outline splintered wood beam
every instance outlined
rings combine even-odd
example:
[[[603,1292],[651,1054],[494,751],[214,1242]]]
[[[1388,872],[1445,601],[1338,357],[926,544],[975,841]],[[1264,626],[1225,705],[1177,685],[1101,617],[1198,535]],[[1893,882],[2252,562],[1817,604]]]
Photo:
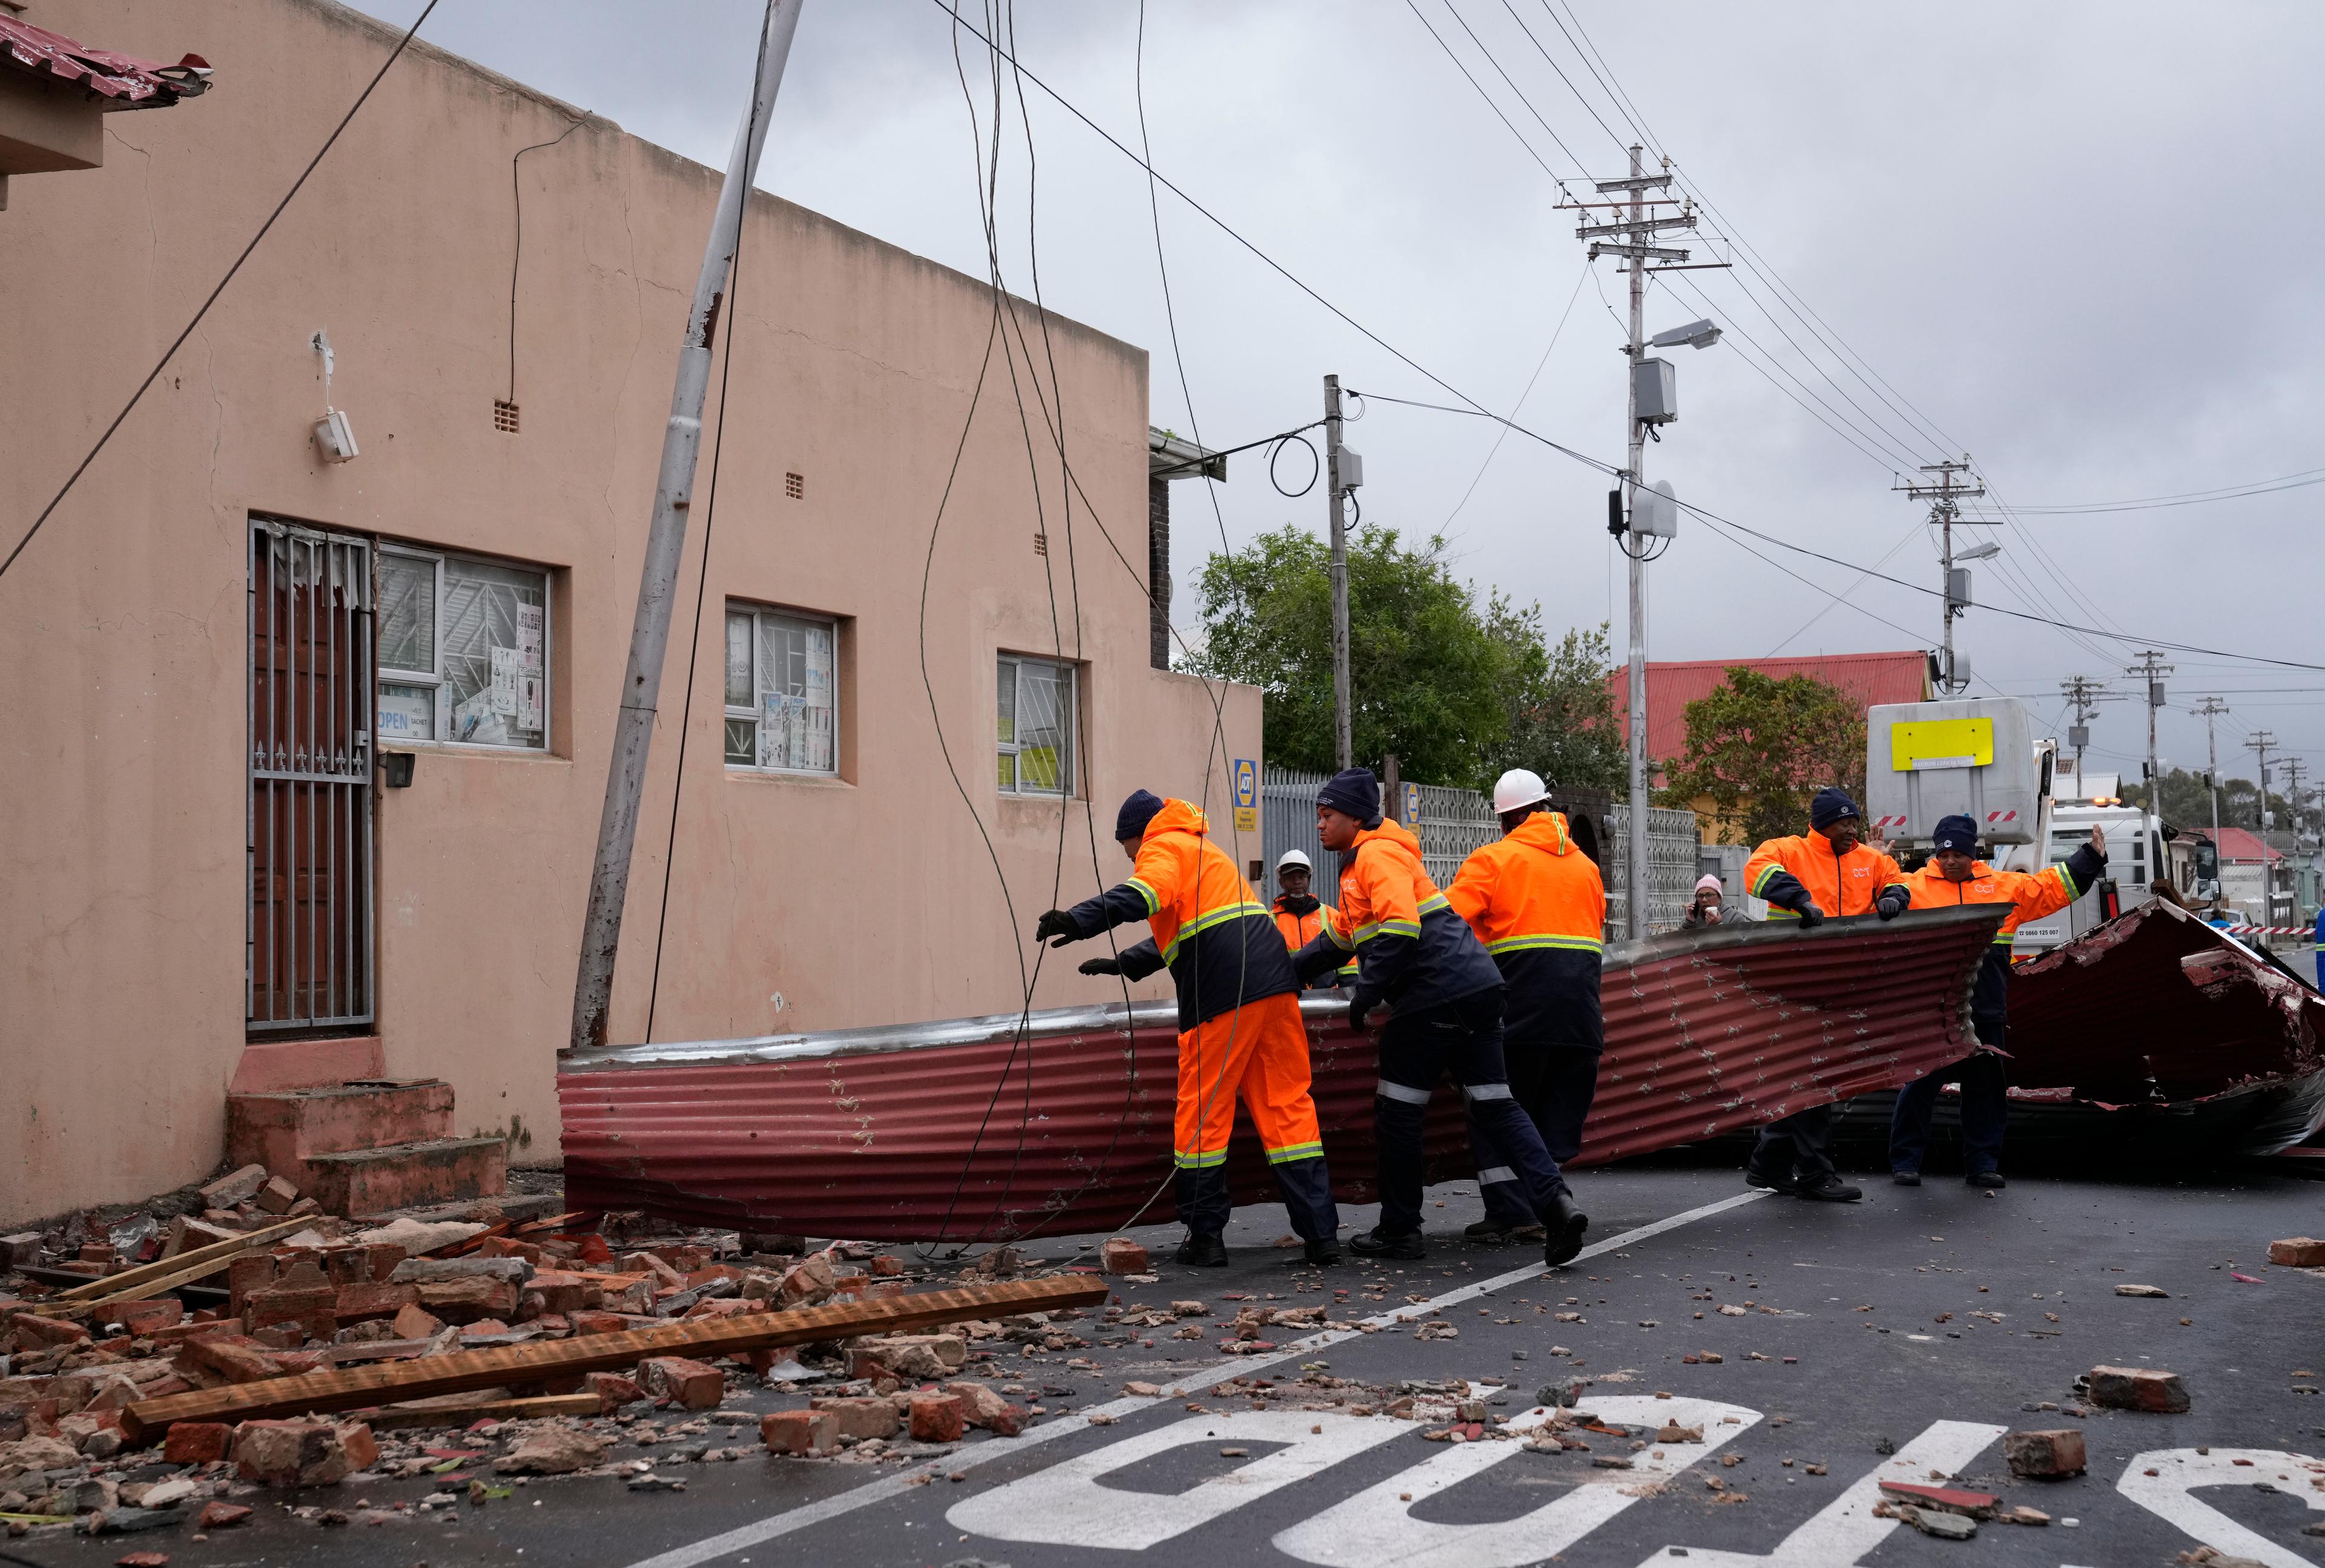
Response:
[[[97,1276],[87,1284],[63,1291],[43,1303],[44,1306],[75,1302],[92,1304],[98,1300],[135,1299],[134,1293],[165,1278],[177,1285],[218,1270],[250,1248],[310,1225],[310,1218],[279,1220],[236,1237],[112,1275]]]
[[[459,1403],[399,1405],[375,1409],[358,1408],[354,1415],[375,1432],[465,1425],[480,1419],[512,1420],[562,1415],[594,1416],[601,1413],[601,1402],[595,1393],[473,1399]]]
[[[328,1413],[627,1367],[660,1355],[712,1356],[940,1325],[971,1319],[1102,1304],[1112,1286],[1098,1276],[1061,1276],[752,1314],[673,1322],[665,1326],[459,1352],[387,1364],[324,1370],[138,1401],[122,1410],[122,1432],[132,1444],[150,1442],[177,1422],[236,1422]]]

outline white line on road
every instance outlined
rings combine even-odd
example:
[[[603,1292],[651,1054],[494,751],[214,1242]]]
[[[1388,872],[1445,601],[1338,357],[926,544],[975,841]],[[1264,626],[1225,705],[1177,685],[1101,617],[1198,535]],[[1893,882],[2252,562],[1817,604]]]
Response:
[[[1117,1419],[1261,1369],[1363,1335],[1366,1328],[1338,1328],[1304,1338],[1272,1354],[1230,1358],[1215,1367],[1176,1379],[1157,1396],[1125,1397],[1042,1424],[1015,1438],[988,1440],[813,1503],[803,1505],[640,1561],[630,1568],[691,1568],[907,1493],[931,1478],[981,1467],[1088,1429],[1092,1414]],[[1364,1326],[1376,1331],[1543,1276],[1542,1266],[1536,1263],[1363,1320]],[[1572,1262],[1576,1264],[1752,1202],[1768,1194],[1755,1189],[1670,1216],[1588,1246]]]

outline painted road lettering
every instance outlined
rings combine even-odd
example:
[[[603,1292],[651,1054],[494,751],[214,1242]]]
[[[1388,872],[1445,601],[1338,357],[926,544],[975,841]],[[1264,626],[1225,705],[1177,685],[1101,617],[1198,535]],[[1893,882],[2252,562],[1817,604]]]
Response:
[[[1931,1470],[1952,1475],[2005,1433],[2005,1426],[1974,1423],[1936,1422],[1885,1462],[1857,1480],[1765,1556],[1694,1547],[1665,1547],[1641,1564],[1686,1564],[1688,1568],[1754,1568],[1757,1565],[1779,1565],[1783,1568],[1852,1568],[1899,1526],[1898,1522],[1872,1516],[1882,1479],[1925,1482]]]
[[[1470,1525],[1429,1522],[1413,1517],[1413,1510],[1431,1498],[1523,1452],[1515,1443],[1492,1442],[1455,1445],[1274,1537],[1274,1545],[1292,1557],[1332,1568],[1394,1564],[1399,1568],[1516,1568],[1563,1551],[1639,1500],[1653,1486],[1677,1475],[1762,1419],[1759,1412],[1711,1400],[1630,1396],[1590,1398],[1589,1407],[1608,1424],[1658,1429],[1666,1420],[1702,1430],[1702,1443],[1656,1445],[1631,1456],[1631,1471],[1587,1471],[1571,1490],[1526,1515],[1498,1523]],[[1550,1412],[1539,1407],[1509,1422],[1511,1431],[1530,1432],[1547,1424]]]
[[[2311,1568],[2311,1560],[2283,1548],[2228,1517],[2192,1495],[2198,1488],[2266,1485],[2274,1490],[2297,1496],[2311,1511],[2325,1511],[2325,1497],[2308,1485],[2319,1462],[2310,1457],[2277,1451],[2212,1447],[2208,1453],[2188,1449],[2144,1452],[2132,1457],[2117,1486],[2119,1492],[2203,1544],[2223,1554],[2250,1559],[2274,1568]]]
[[[1008,1541],[1119,1550],[1144,1550],[1413,1430],[1410,1422],[1292,1410],[1196,1415],[1148,1433],[1123,1440],[955,1505],[945,1517],[958,1529]],[[1286,1446],[1172,1496],[1104,1487],[1100,1479],[1161,1453],[1186,1446],[1283,1443]]]

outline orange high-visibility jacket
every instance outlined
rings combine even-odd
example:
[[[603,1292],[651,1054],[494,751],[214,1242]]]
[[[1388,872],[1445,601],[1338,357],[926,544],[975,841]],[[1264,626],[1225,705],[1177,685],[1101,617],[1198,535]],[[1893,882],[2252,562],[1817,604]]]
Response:
[[[1746,862],[1743,877],[1747,891],[1776,906],[1772,914],[1792,915],[1792,903],[1803,890],[1824,915],[1834,916],[1869,914],[1885,887],[1904,883],[1904,877],[1893,857],[1860,843],[1843,857],[1836,858],[1831,842],[1820,832],[1771,840],[1758,846]]]
[[[1361,831],[1343,858],[1338,906],[1331,909],[1320,932],[1293,960],[1302,977],[1340,965],[1351,951],[1357,957],[1359,988],[1377,993],[1399,1009],[1413,1010],[1449,1002],[1501,985],[1501,977],[1488,954],[1430,877],[1422,860],[1417,838],[1400,823],[1385,820],[1379,826]]]
[[[1540,812],[1527,817],[1507,835],[1472,852],[1445,892],[1447,898],[1492,954],[1508,988],[1505,1009],[1505,1025],[1511,1042],[1604,1046],[1599,979],[1607,903],[1599,868],[1574,844],[1561,813]]]
[[[1181,1031],[1247,1002],[1300,988],[1270,913],[1226,853],[1209,840],[1205,813],[1185,800],[1170,799],[1147,824],[1128,880],[1067,912],[1085,936],[1127,922],[1144,918],[1153,936],[1120,953],[1124,974],[1135,980],[1168,965],[1178,986]]]
[[[2066,861],[2033,874],[1996,869],[1985,861],[1973,862],[1969,879],[1955,883],[1943,875],[1934,859],[1904,879],[1913,909],[1950,908],[1970,903],[2013,905],[2013,911],[1990,945],[1972,992],[1973,1018],[1994,1028],[2006,1019],[2008,968],[2016,930],[2027,921],[2040,919],[2063,908],[2094,886],[2104,873],[2105,860],[2086,843]],[[1988,1043],[2000,1044],[1998,1026]]]
[[[1287,895],[1279,895],[1273,907],[1275,923],[1284,938],[1288,951],[1294,954],[1318,936],[1332,907],[1320,901],[1305,913],[1285,907]],[[1354,985],[1357,972],[1357,963],[1352,959],[1335,973],[1329,972],[1308,982],[1312,988],[1329,988],[1342,983]]]

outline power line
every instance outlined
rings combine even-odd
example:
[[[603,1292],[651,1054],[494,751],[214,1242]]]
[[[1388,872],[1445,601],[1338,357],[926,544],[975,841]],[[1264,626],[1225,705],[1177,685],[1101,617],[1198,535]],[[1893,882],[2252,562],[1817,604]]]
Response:
[[[85,456],[0,564],[0,576],[6,572],[82,476],[251,255],[432,13],[440,0],[431,0],[344,116],[182,329],[165,350]]]
[[[1561,179],[1515,126],[1478,81],[1454,52],[1443,38],[1422,14],[1414,0],[1406,0],[1408,7],[1480,97],[1525,150],[1542,170],[1545,174],[1563,189]],[[1523,92],[1517,92],[1520,100],[1532,111],[1532,105],[1524,97]],[[1454,14],[1457,23],[1461,20],[1457,11]],[[1504,72],[1504,80],[1508,81],[1507,74]],[[1552,137],[1554,142],[1558,140],[1553,131]],[[1537,112],[1535,116],[1538,121],[1542,118]],[[1514,92],[1517,91],[1513,82],[1512,88]],[[1560,142],[1561,149],[1564,150],[1563,144]],[[1449,11],[1451,4],[1447,0]],[[1473,42],[1476,36],[1472,33]],[[1543,122],[1546,130],[1547,123]],[[1493,58],[1488,54],[1489,60]],[[1463,23],[1466,31],[1466,23]],[[1570,152],[1569,156],[1573,157]]]

